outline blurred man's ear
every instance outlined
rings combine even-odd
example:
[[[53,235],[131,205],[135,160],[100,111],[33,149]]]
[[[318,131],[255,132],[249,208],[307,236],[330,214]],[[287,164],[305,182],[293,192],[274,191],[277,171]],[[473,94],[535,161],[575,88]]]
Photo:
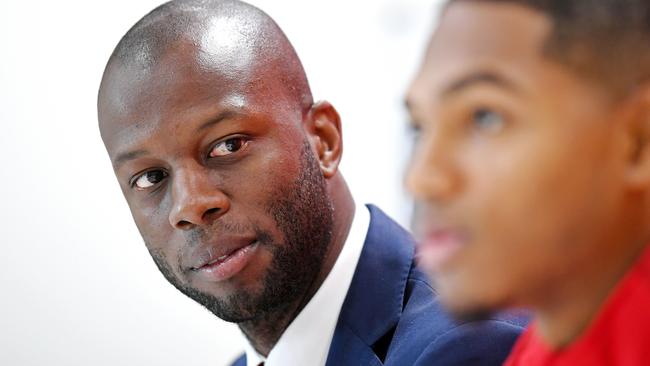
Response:
[[[650,187],[650,83],[645,83],[637,88],[634,94],[629,101],[628,110],[626,114],[628,146],[628,165],[626,178],[630,186],[634,189],[638,189],[645,190]]]
[[[315,150],[319,161],[321,170],[325,178],[330,178],[336,174],[342,155],[342,134],[340,117],[337,111],[329,102],[321,101],[313,105],[310,110],[305,124],[305,128],[310,142]]]

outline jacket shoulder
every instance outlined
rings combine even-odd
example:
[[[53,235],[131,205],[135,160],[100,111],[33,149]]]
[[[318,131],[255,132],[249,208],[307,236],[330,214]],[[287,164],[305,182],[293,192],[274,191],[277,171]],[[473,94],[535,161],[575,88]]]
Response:
[[[386,355],[386,365],[465,365],[482,366],[501,365],[505,360],[516,340],[525,328],[527,320],[526,315],[501,314],[482,321],[458,322],[449,315],[443,308],[427,277],[414,267],[408,278],[403,311]]]
[[[461,324],[439,336],[424,350],[413,364],[415,366],[423,366],[435,364],[444,365],[500,366],[505,362],[517,339],[523,331],[522,327],[504,320],[493,319],[484,321]]]
[[[414,258],[414,241],[410,234],[375,206],[369,205],[371,220],[363,250],[337,324],[327,362],[327,366],[378,365],[408,366],[417,365],[500,365],[523,329],[523,323],[497,318],[481,322],[459,323],[452,319],[443,308],[427,276],[416,268]]]

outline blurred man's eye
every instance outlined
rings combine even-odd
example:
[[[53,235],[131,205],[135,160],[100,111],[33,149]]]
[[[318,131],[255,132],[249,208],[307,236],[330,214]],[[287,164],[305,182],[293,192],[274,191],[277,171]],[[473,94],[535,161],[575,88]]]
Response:
[[[218,143],[213,147],[209,154],[210,157],[218,157],[228,155],[238,151],[245,146],[246,142],[245,138],[239,137],[233,137]]]
[[[154,186],[159,183],[165,178],[167,177],[167,173],[161,170],[152,170],[144,173],[134,179],[132,185],[135,189],[140,190],[144,190]]]
[[[494,133],[498,132],[502,130],[505,124],[505,120],[502,114],[498,113],[491,109],[487,108],[478,108],[473,112],[472,117],[472,123],[474,128],[479,130],[482,132]]]

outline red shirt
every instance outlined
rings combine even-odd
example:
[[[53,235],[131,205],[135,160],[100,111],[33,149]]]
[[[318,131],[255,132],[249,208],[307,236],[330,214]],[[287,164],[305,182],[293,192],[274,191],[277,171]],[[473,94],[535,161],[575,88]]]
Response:
[[[648,247],[638,261],[617,286],[587,330],[573,343],[561,350],[553,350],[540,339],[535,323],[520,337],[504,366],[579,366],[583,365],[596,366],[602,365],[623,366],[650,366],[650,247]]]

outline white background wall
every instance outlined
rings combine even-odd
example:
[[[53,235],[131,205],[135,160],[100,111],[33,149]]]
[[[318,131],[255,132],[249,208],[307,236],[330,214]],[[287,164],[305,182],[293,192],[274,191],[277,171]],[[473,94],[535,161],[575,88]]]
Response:
[[[237,327],[220,321],[167,284],[153,264],[137,232],[115,180],[97,131],[95,106],[96,92],[105,62],[120,37],[136,21],[160,2],[153,0],[73,1],[1,0],[0,5],[0,365],[225,365],[243,348]],[[401,189],[401,176],[410,145],[405,133],[402,95],[419,62],[440,1],[436,0],[251,0],[275,18],[293,42],[304,63],[316,98],[332,101],[343,117],[345,152],[342,170],[360,201],[377,203],[400,221],[407,224],[410,207]]]

